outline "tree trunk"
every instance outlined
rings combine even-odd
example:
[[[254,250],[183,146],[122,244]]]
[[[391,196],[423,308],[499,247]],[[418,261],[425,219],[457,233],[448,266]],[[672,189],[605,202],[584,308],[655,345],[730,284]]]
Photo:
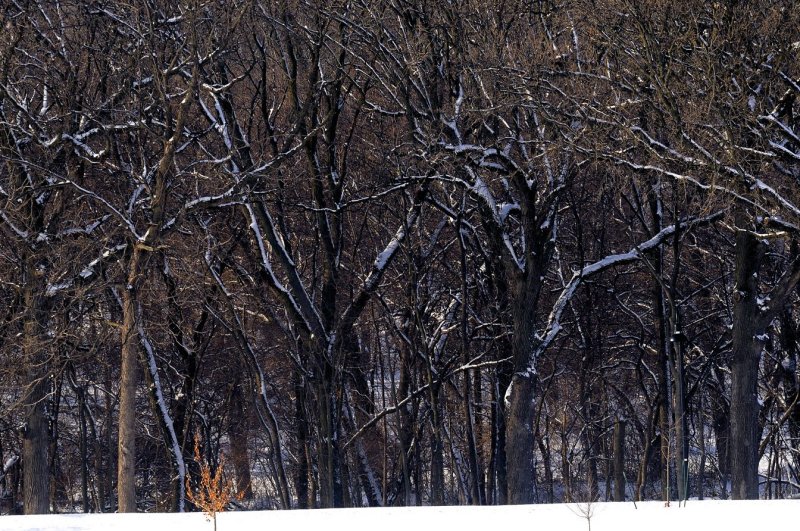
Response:
[[[23,508],[25,514],[43,514],[49,512],[50,499],[49,464],[48,454],[49,444],[49,433],[46,406],[49,393],[45,354],[42,350],[41,338],[43,334],[42,296],[45,291],[40,272],[36,271],[33,258],[26,259],[26,270],[27,276],[24,293],[24,300],[28,314],[25,320],[23,349],[26,362],[27,384],[22,402],[25,424],[22,432],[23,488]]]
[[[672,339],[673,355],[672,361],[674,390],[673,397],[674,403],[673,407],[675,432],[675,445],[676,477],[678,485],[678,501],[685,501],[688,497],[688,429],[685,404],[685,395],[683,349],[677,329]]]
[[[730,438],[731,484],[733,499],[757,499],[759,495],[758,464],[759,428],[759,409],[757,389],[758,371],[761,353],[764,343],[764,330],[759,330],[758,283],[758,274],[764,251],[763,246],[751,231],[739,229],[736,236],[736,277],[734,297],[733,347],[731,371]]]
[[[539,286],[536,280],[530,281],[535,272],[531,272],[526,275],[516,276],[510,283],[511,290],[513,333],[512,348],[514,371],[509,388],[506,393],[506,446],[508,493],[507,503],[512,504],[532,504],[535,500],[535,472],[533,427],[537,381],[533,358],[537,343],[534,327],[535,319],[535,306]]]
[[[26,421],[23,433],[23,488],[24,514],[45,514],[49,512],[49,495],[50,489],[48,459],[48,422],[46,412],[46,402],[48,394],[48,383],[46,377],[37,374],[31,378],[23,403],[24,412]]]
[[[508,483],[507,478],[506,433],[506,406],[504,397],[510,384],[510,371],[507,365],[496,368],[495,381],[492,387],[492,465],[491,482],[495,495],[493,500],[494,504],[501,505],[507,504]],[[501,338],[500,344],[501,352],[507,352],[511,349],[507,338]]]
[[[715,367],[712,385],[708,385],[711,425],[714,435],[717,458],[717,465],[721,487],[721,498],[727,499],[729,492],[730,470],[730,444],[729,440],[730,434],[730,410],[729,401],[723,388],[724,376],[721,370]]]
[[[700,459],[698,475],[697,495],[699,500],[703,500],[705,492],[705,478],[707,454],[705,440],[706,433],[705,428],[705,421],[703,417],[703,393],[701,389],[698,400],[698,438],[700,454]]]
[[[341,459],[338,436],[339,427],[336,395],[334,393],[333,368],[328,367],[322,381],[318,386],[319,442],[320,451],[319,457],[320,504],[322,508],[334,508],[343,507],[344,503],[341,472]],[[274,451],[281,451],[277,447]]]
[[[302,375],[298,374],[294,375],[295,405],[295,420],[297,443],[297,464],[295,476],[295,489],[297,497],[298,508],[303,509],[307,509],[313,506],[314,499],[309,498],[309,473],[310,469],[309,465],[308,444],[308,421],[306,411],[306,382]]]
[[[625,501],[625,476],[624,472],[625,460],[625,421],[617,419],[615,423],[614,432],[613,458],[614,488],[614,501]]]
[[[535,491],[534,470],[534,446],[532,424],[534,413],[534,401],[536,388],[535,375],[517,373],[512,378],[512,387],[511,400],[508,406],[506,426],[507,434],[506,446],[508,491],[507,500],[508,504],[533,504]]]
[[[77,386],[75,390],[78,398],[79,424],[80,431],[79,436],[80,467],[81,471],[81,490],[82,510],[85,514],[89,512],[88,477],[88,460],[87,427],[85,395],[85,388]]]
[[[238,381],[232,384],[229,402],[230,406],[229,411],[228,432],[231,448],[231,460],[234,468],[236,481],[236,492],[248,501],[253,496],[251,483],[250,464],[248,449],[249,432],[248,419],[244,406],[244,399],[241,385]]]
[[[136,322],[136,286],[138,274],[139,248],[134,248],[130,263],[127,284],[121,291],[123,320],[121,330],[121,363],[118,450],[118,512],[137,512],[135,471],[136,449],[136,393],[138,381],[138,343]]]

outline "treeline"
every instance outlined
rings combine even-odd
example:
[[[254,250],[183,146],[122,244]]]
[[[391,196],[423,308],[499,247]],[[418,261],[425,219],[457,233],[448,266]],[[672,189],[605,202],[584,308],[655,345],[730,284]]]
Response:
[[[193,441],[200,440],[203,461],[216,467],[222,456],[246,507],[283,508],[436,504],[492,504],[590,500],[788,497],[800,491],[799,331],[800,139],[797,96],[800,91],[800,13],[792,2],[527,0],[434,2],[412,0],[50,1],[8,0],[0,10],[0,450],[3,512],[189,510],[184,488],[199,479]]]

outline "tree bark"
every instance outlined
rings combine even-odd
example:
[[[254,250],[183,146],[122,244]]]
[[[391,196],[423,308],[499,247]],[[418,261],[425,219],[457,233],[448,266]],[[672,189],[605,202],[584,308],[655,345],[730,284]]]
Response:
[[[43,514],[49,512],[50,500],[50,477],[48,453],[49,445],[49,432],[46,408],[49,391],[46,359],[40,339],[43,334],[42,300],[44,289],[41,274],[36,268],[33,257],[29,256],[25,263],[27,276],[24,293],[24,300],[28,314],[25,318],[23,348],[26,364],[28,384],[22,402],[25,423],[22,434],[23,486],[23,509],[25,514]]]
[[[26,393],[23,404],[26,421],[23,433],[23,490],[24,514],[45,514],[49,512],[50,477],[48,463],[48,424],[45,406],[48,394],[48,383],[46,377],[39,374],[32,377]]]
[[[231,458],[235,473],[236,481],[236,492],[249,501],[253,496],[251,483],[250,462],[248,452],[248,443],[249,435],[248,418],[245,412],[243,392],[241,385],[238,381],[231,385],[228,430],[231,448]]]
[[[118,512],[137,512],[135,471],[136,449],[136,393],[138,381],[138,336],[136,322],[136,287],[139,274],[140,251],[138,247],[134,247],[129,264],[127,283],[121,291],[123,320],[120,332],[122,345],[121,352],[120,398],[119,415],[117,489],[118,499]]]
[[[758,303],[758,274],[765,248],[750,231],[739,229],[736,236],[736,276],[734,297],[733,348],[731,370],[730,447],[732,499],[757,499],[759,495],[758,464],[759,428],[758,416],[759,410],[757,387],[759,362],[764,343],[763,330],[759,330],[760,317]]]
[[[534,459],[534,445],[532,424],[534,415],[534,403],[536,387],[536,376],[532,373],[514,373],[511,384],[512,390],[510,403],[508,404],[506,425],[507,435],[506,445],[508,490],[507,499],[508,504],[528,504],[533,503],[535,494]]]
[[[625,421],[617,419],[615,423],[614,432],[613,458],[614,486],[614,501],[625,501],[625,476],[624,472],[625,460],[624,449],[625,451]]]
[[[511,504],[529,504],[534,502],[535,494],[535,480],[533,424],[535,416],[535,400],[537,385],[537,375],[535,371],[533,355],[537,346],[535,331],[535,305],[540,285],[537,280],[531,280],[531,276],[537,274],[534,270],[526,274],[517,274],[510,283],[512,320],[513,326],[512,348],[514,371],[509,388],[506,393],[506,447],[508,491],[507,502]]]

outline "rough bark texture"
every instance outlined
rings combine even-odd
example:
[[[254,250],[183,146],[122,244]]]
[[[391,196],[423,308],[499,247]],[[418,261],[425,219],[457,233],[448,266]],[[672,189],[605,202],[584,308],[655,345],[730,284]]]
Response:
[[[758,418],[759,408],[757,391],[758,371],[760,356],[764,343],[762,338],[763,330],[759,330],[758,285],[758,273],[764,249],[753,233],[745,230],[739,230],[736,237],[736,277],[734,298],[733,347],[731,370],[730,444],[732,499],[757,499],[759,495],[758,468],[758,457],[759,427]]]
[[[507,409],[506,432],[507,481],[508,485],[507,504],[533,504],[535,491],[533,428],[532,430],[533,406],[536,388],[535,375],[531,374],[517,373],[512,378],[512,388],[511,399]]]
[[[50,496],[49,482],[50,478],[48,453],[49,443],[49,433],[46,406],[48,394],[48,379],[45,353],[42,351],[43,323],[42,308],[44,287],[41,276],[37,270],[33,258],[29,256],[26,262],[26,287],[24,293],[24,300],[27,312],[24,325],[24,342],[23,347],[25,358],[28,384],[23,399],[23,408],[25,423],[22,431],[23,487],[24,514],[40,514],[49,512]]]
[[[533,425],[535,414],[535,400],[537,384],[537,377],[534,365],[533,354],[537,346],[534,328],[535,312],[535,305],[538,294],[539,283],[529,281],[530,275],[535,275],[535,271],[525,275],[521,275],[511,282],[513,330],[512,347],[514,371],[509,389],[506,394],[506,444],[508,504],[529,504],[535,501],[535,479]]]
[[[49,489],[48,448],[48,422],[45,405],[47,394],[47,380],[40,377],[33,379],[25,396],[24,407],[26,422],[23,433],[23,478],[24,514],[43,514],[49,512]]]

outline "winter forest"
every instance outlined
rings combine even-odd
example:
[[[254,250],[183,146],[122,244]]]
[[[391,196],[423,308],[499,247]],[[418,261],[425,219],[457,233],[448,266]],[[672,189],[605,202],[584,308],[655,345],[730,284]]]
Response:
[[[223,471],[239,508],[261,509],[650,500],[788,498],[800,493],[800,39],[800,11],[793,1],[613,0],[141,0],[4,0],[0,17],[0,513],[189,511],[203,470]]]

